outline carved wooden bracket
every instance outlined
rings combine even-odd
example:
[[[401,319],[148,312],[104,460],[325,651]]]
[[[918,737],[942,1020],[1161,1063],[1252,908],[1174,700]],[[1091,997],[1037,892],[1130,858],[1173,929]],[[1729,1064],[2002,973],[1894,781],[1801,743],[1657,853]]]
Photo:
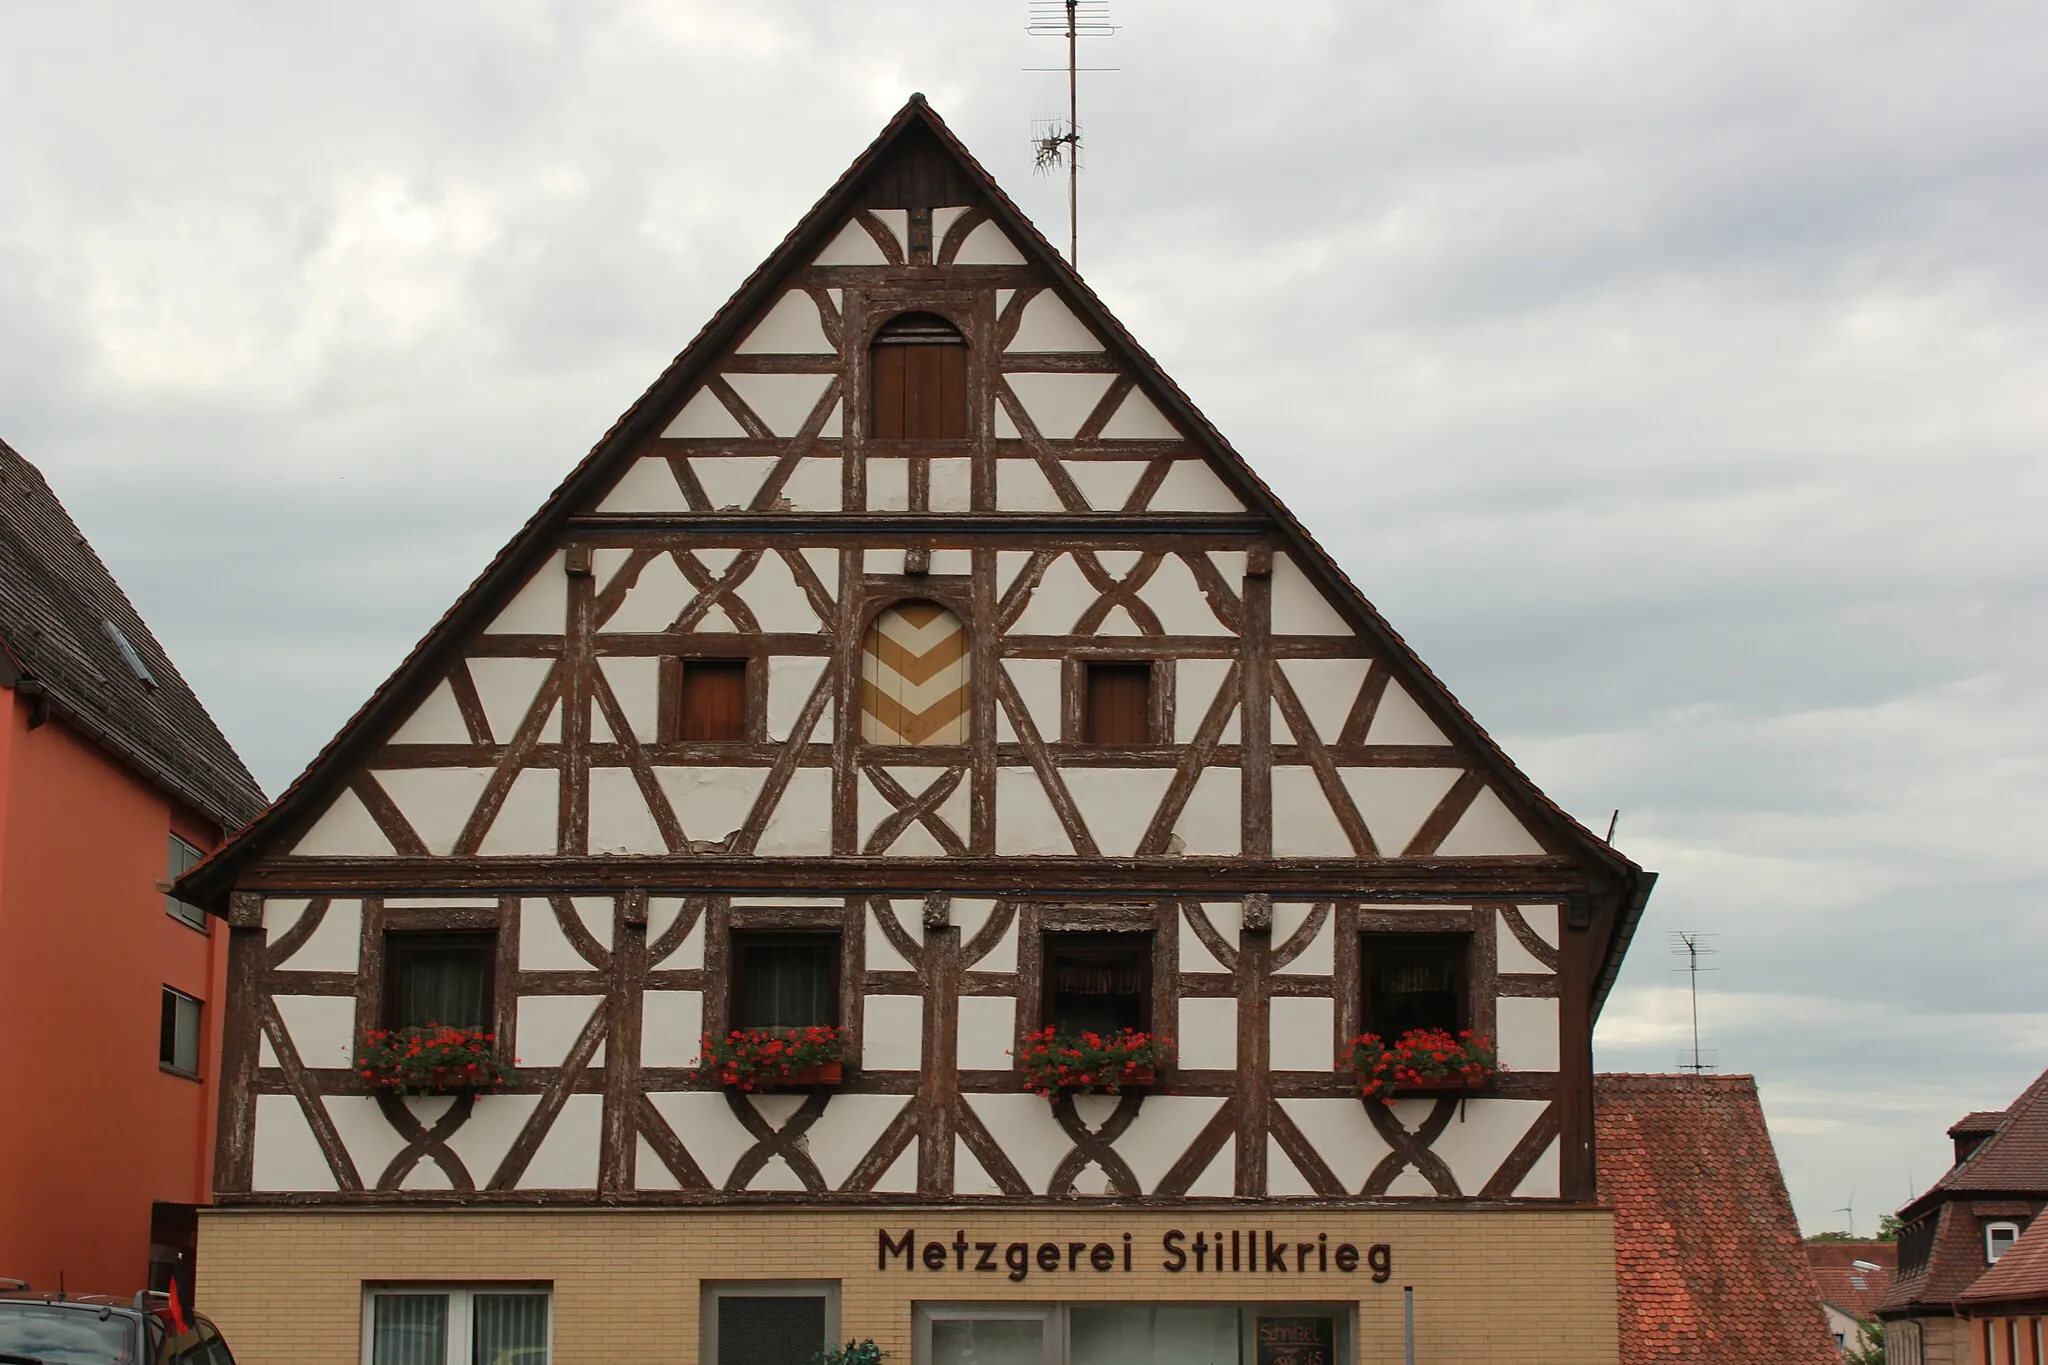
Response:
[[[1246,932],[1271,933],[1273,925],[1272,898],[1268,893],[1254,893],[1246,896],[1243,903],[1242,926]]]

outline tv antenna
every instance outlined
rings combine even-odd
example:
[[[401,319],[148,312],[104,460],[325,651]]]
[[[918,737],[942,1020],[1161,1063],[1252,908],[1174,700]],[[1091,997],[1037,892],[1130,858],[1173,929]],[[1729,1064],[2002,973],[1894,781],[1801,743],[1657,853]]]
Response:
[[[1046,71],[1065,70],[1068,76],[1069,108],[1064,124],[1055,118],[1037,120],[1033,138],[1035,170],[1050,174],[1064,164],[1069,174],[1070,265],[1078,269],[1078,178],[1081,142],[1078,120],[1078,72],[1083,71],[1114,71],[1118,68],[1081,68],[1077,65],[1079,36],[1109,37],[1118,30],[1109,20],[1107,0],[1031,0],[1027,33],[1040,36],[1064,36],[1067,43],[1067,65],[1063,68],[1025,68]]]
[[[1717,1055],[1704,1054],[1699,1046],[1698,997],[1697,975],[1703,970],[1716,970],[1699,966],[1702,957],[1715,955],[1718,950],[1707,941],[1715,936],[1688,930],[1678,930],[1668,934],[1672,954],[1686,958],[1685,966],[1673,969],[1687,971],[1689,978],[1691,1011],[1692,1045],[1689,1059],[1681,1053],[1680,1069],[1698,1075],[1717,1068]]]

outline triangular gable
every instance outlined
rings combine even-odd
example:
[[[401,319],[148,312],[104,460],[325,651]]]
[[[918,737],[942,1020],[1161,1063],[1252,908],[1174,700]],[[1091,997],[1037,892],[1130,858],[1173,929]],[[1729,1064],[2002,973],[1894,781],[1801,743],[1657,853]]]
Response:
[[[809,264],[899,262],[910,248],[910,208],[947,205],[929,226],[933,258],[959,264],[1030,264],[1043,272],[1049,287],[1005,299],[996,339],[1008,353],[1103,351],[1104,372],[1008,373],[997,397],[999,440],[1067,439],[1080,432],[1111,442],[1187,441],[1201,458],[1172,462],[1173,506],[1204,512],[1247,511],[1271,523],[1287,550],[1275,556],[1275,577],[1297,572],[1310,592],[1287,595],[1290,608],[1327,617],[1370,641],[1392,675],[1386,724],[1409,734],[1443,733],[1472,750],[1490,780],[1472,818],[1533,826],[1548,849],[1589,855],[1625,893],[1617,922],[1601,926],[1610,946],[1598,990],[1603,995],[1648,887],[1646,876],[1544,797],[1482,730],[1257,476],[1007,197],[918,95],[913,98],[569,476],[279,800],[189,879],[193,893],[219,899],[240,867],[313,819],[346,784],[354,765],[443,683],[468,636],[519,607],[520,591],[554,591],[541,573],[566,519],[584,509],[747,510],[790,505],[802,490],[729,460],[716,489],[636,456],[655,437],[713,440],[835,434],[844,405],[820,375],[764,372],[720,375],[711,367],[729,352],[779,351],[831,341],[830,299],[812,299],[809,311],[788,282]],[[1040,473],[1067,486],[1048,489],[1049,507],[1109,511],[1136,476],[1105,467],[1076,474],[1061,466]],[[1462,825],[1437,836],[1457,850],[1478,836]]]

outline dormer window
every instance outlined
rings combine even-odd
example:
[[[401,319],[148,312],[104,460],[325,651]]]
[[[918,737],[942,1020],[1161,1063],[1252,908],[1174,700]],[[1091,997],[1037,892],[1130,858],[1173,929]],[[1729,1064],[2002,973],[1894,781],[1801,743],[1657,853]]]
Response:
[[[2006,1253],[2019,1238],[2021,1229],[2018,1223],[2011,1221],[1995,1221],[1986,1224],[1984,1230],[1986,1263],[1995,1263]]]
[[[964,439],[968,436],[967,347],[961,333],[946,319],[925,311],[897,315],[877,332],[870,354],[871,411],[869,435],[875,439],[927,440]]]

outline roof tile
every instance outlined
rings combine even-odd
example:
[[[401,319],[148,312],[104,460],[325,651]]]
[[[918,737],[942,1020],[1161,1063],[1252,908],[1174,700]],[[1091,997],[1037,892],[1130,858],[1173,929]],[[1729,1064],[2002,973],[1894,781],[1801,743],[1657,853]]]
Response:
[[[1733,1365],[1765,1360],[1785,1365],[1839,1365],[1751,1076],[1601,1075],[1596,1078],[1596,1133],[1601,1194],[1615,1208],[1621,1361],[1626,1365],[1679,1361]]]
[[[35,466],[0,440],[0,648],[69,722],[159,788],[232,832],[247,823],[265,804],[261,789]],[[138,678],[120,648],[124,636],[155,685]]]

